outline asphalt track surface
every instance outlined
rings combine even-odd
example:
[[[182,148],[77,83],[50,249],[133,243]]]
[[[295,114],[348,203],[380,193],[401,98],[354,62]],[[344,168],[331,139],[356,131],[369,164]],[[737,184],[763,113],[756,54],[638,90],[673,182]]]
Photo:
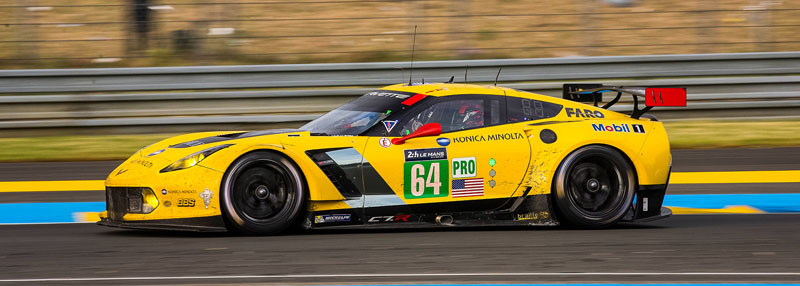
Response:
[[[153,280],[133,280],[28,282],[35,285],[197,284],[282,283],[302,284],[401,283],[458,282],[462,283],[621,282],[800,282],[800,227],[800,215],[763,214],[759,215],[684,215],[645,224],[625,224],[612,229],[582,230],[547,227],[505,227],[416,229],[412,230],[329,230],[270,237],[247,237],[222,234],[207,234],[121,230],[88,224],[22,225],[0,227],[0,284],[21,282],[2,282],[7,279],[32,278],[67,278],[160,277]],[[305,275],[350,274],[424,274],[428,273],[551,273],[547,275],[433,276],[309,277]],[[207,278],[181,279],[187,276],[238,276],[243,275],[264,275],[250,278]],[[647,275],[614,275],[609,273],[651,273]],[[697,272],[725,274],[702,275]],[[276,277],[272,275],[298,275],[287,277]],[[762,273],[796,273],[787,275]]]
[[[467,283],[682,283],[733,282],[800,283],[800,214],[759,214],[754,215],[683,215],[649,223],[620,225],[616,228],[599,230],[580,230],[555,227],[505,227],[380,230],[321,230],[270,237],[246,237],[227,234],[206,234],[125,230],[86,224],[0,225],[0,285],[67,285],[262,284]],[[675,172],[713,171],[800,170],[800,148],[774,148],[767,149],[675,150],[673,163]],[[81,163],[24,163],[0,164],[0,181],[103,179],[119,162],[85,162]],[[669,193],[797,193],[800,184],[722,184],[670,186]],[[103,192],[48,192],[44,193],[0,193],[0,203],[32,201],[103,201]],[[59,280],[62,278],[85,278],[102,280]],[[10,281],[14,279],[49,279],[57,280]]]
[[[728,149],[673,150],[673,172],[756,171],[785,170],[800,170],[800,147],[792,148]],[[76,180],[103,180],[121,161],[98,161],[96,162],[58,162],[24,163],[0,163],[0,181]],[[800,183],[773,183],[769,184],[709,184],[671,185],[668,189],[668,194],[732,194],[755,193],[793,193],[800,192]],[[0,195],[0,203],[66,202],[105,201],[105,196],[103,191],[78,191],[76,192],[14,193],[7,193]]]

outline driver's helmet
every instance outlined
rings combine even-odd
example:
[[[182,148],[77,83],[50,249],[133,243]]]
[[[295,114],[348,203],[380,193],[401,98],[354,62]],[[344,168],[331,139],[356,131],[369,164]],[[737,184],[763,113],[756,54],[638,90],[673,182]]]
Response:
[[[461,117],[461,121],[459,125],[464,129],[483,126],[483,104],[475,104],[467,102],[463,104],[458,111],[459,117]]]

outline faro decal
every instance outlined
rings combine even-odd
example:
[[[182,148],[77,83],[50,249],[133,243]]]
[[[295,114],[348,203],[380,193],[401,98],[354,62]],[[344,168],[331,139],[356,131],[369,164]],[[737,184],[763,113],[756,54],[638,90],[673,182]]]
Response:
[[[573,117],[594,118],[604,118],[604,114],[602,112],[598,111],[593,111],[589,109],[585,109],[581,110],[582,109],[565,108],[565,111],[568,117]]]
[[[618,124],[620,125],[614,124],[609,125],[599,124],[592,124],[593,130],[600,132],[613,132],[630,133],[632,129],[634,133],[645,133],[644,126],[639,124]]]

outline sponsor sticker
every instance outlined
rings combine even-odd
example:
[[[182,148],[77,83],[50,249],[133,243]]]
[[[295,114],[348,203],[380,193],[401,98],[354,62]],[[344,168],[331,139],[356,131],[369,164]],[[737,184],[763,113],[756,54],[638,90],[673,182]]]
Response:
[[[589,109],[583,109],[583,110],[576,108],[565,108],[565,111],[568,117],[572,117],[593,118],[604,118],[604,114],[600,111],[593,111]]]
[[[464,136],[458,137],[454,137],[453,140],[458,143],[482,142],[487,141],[504,141],[522,139],[526,137],[521,133],[499,133],[501,134],[478,135]]]
[[[546,211],[543,211],[539,212],[530,212],[518,214],[516,214],[515,220],[519,221],[528,220],[536,220],[549,219],[550,217],[550,213]]]
[[[610,132],[629,133],[633,132],[634,133],[645,133],[644,126],[639,124],[609,124],[611,125],[603,124],[592,124],[593,130],[599,132]]]
[[[162,191],[161,193],[165,195],[168,194],[195,194],[198,192],[194,190],[170,190],[162,189]]]
[[[329,215],[321,215],[315,216],[315,223],[324,223],[343,222],[349,222],[351,219],[351,214],[331,214]]]
[[[137,159],[130,162],[133,164],[138,164],[143,166],[147,168],[151,168],[153,165],[153,163],[149,161],[145,160]]]
[[[381,147],[386,148],[390,147],[392,145],[391,140],[385,137],[381,137],[379,140],[379,143]]]
[[[468,179],[456,179],[452,181],[452,197],[455,198],[461,197],[484,196],[484,178],[470,178]]]
[[[447,159],[447,153],[446,148],[427,148],[425,149],[416,149],[404,150],[405,158],[405,162],[413,161],[432,160]]]
[[[386,121],[382,121],[382,122],[385,127],[387,132],[391,132],[391,131],[398,122],[398,120],[388,120]]]
[[[631,127],[634,133],[645,133],[645,130],[643,125],[637,124],[631,124]]]
[[[191,198],[179,198],[178,201],[177,207],[194,207],[195,205],[195,199]]]
[[[452,158],[452,178],[464,178],[475,177],[477,174],[477,165],[475,157],[467,157],[463,158]]]
[[[210,191],[209,188],[206,188],[206,189],[198,195],[202,198],[206,209],[209,207],[211,199],[213,196],[213,192]]]
[[[404,164],[404,198],[411,199],[441,197],[445,197],[449,196],[449,163],[447,160],[447,155],[446,148],[428,148],[424,149],[416,149],[404,150],[405,163]]]
[[[371,223],[388,222],[409,222],[409,217],[410,219],[411,215],[395,215],[393,216],[376,216],[372,217],[367,221]]]
[[[410,97],[412,97],[411,96],[407,94],[395,93],[383,91],[374,91],[369,93],[365,94],[365,96],[371,96],[384,97],[400,99],[406,99]]]
[[[435,141],[441,146],[447,146],[451,143],[450,139],[441,137],[443,138],[439,138]]]

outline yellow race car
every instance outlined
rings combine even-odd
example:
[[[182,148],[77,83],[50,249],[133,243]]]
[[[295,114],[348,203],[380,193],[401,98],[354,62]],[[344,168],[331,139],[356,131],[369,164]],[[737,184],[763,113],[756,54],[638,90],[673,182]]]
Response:
[[[663,124],[643,113],[655,106],[685,104],[686,89],[658,89],[566,84],[563,99],[500,87],[450,83],[397,84],[370,92],[297,129],[287,129],[247,132],[206,132],[177,136],[143,148],[115,169],[106,180],[107,210],[101,214],[100,225],[128,228],[225,231],[262,235],[276,234],[296,225],[307,228],[334,227],[397,227],[500,225],[549,225],[566,224],[581,227],[606,227],[621,221],[643,221],[670,216],[670,210],[661,207],[671,169],[670,147]],[[630,115],[607,110],[625,93],[632,94],[637,104]],[[618,92],[615,99],[598,108],[602,92]],[[646,99],[647,107],[638,109],[640,96]]]

